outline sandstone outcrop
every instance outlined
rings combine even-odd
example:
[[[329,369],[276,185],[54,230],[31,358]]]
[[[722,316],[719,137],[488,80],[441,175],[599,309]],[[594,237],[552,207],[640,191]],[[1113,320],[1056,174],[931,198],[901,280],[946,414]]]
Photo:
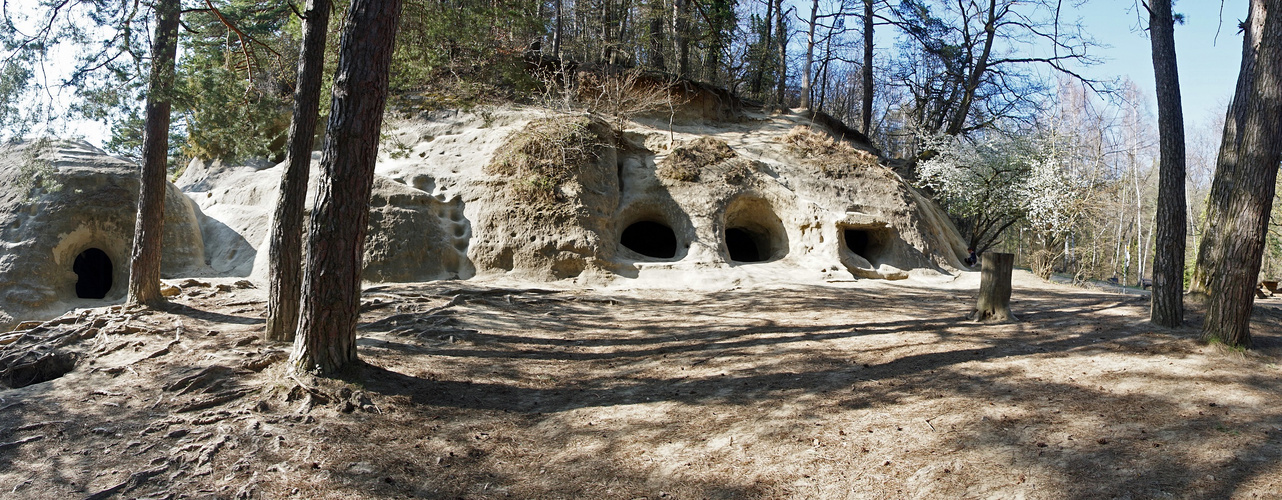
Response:
[[[0,255],[0,331],[20,320],[46,318],[76,307],[89,307],[124,300],[136,216],[139,170],[135,164],[114,158],[84,142],[28,142],[3,148],[0,157],[0,217],[0,243],[5,249]],[[162,263],[163,277],[202,274],[206,268],[204,247],[194,203],[171,183],[166,192]]]
[[[895,279],[942,276],[963,268],[964,243],[944,212],[882,163],[874,150],[823,120],[801,113],[743,112],[731,123],[692,116],[682,120],[638,117],[619,130],[595,115],[516,106],[403,114],[392,121],[376,171],[364,272],[366,282],[406,282],[445,279],[475,279],[539,282],[565,280],[566,286],[723,287],[751,281],[815,282],[864,278]],[[111,284],[104,300],[122,299],[137,186],[137,167],[81,144],[63,144],[50,156],[61,191],[8,189],[0,195],[0,222],[7,251],[0,261],[1,324],[91,304],[76,295],[75,259],[95,247],[111,262]],[[164,261],[165,276],[192,275],[265,278],[266,243],[282,165],[192,162],[169,190]],[[8,151],[0,175],[17,176],[22,147]]]

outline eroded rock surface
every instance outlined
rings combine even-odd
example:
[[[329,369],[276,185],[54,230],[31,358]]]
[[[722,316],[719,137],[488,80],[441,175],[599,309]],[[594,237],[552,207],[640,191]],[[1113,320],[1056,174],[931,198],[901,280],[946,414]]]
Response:
[[[633,120],[621,131],[599,116],[512,106],[404,115],[393,120],[377,164],[366,245],[364,279],[368,282],[410,282],[443,279],[474,279],[531,282],[566,280],[566,286],[617,286],[714,288],[769,281],[812,282],[866,278],[895,279],[942,276],[961,268],[965,245],[943,212],[882,163],[870,146],[846,139],[827,122],[804,114],[744,112],[732,123],[701,118]],[[6,189],[0,207],[7,251],[0,263],[5,322],[35,311],[58,313],[84,303],[76,294],[75,258],[93,247],[103,254],[86,256],[112,263],[107,299],[121,298],[132,234],[137,167],[84,145],[63,145],[51,157],[61,191]],[[169,190],[164,265],[168,277],[184,273],[264,280],[267,268],[266,246],[283,165],[193,161]],[[7,153],[3,176],[18,176],[22,148]],[[314,155],[309,212],[318,176],[318,155]]]
[[[0,222],[0,330],[6,330],[19,320],[49,318],[72,308],[98,306],[124,299],[136,216],[139,170],[136,165],[110,156],[84,142],[26,143],[0,150]],[[195,204],[171,183],[166,191],[162,262],[162,277],[204,273],[206,265],[203,240]]]

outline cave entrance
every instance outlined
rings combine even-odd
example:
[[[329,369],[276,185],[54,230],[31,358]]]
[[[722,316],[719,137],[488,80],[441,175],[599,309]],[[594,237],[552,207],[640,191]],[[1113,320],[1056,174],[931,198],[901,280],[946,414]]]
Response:
[[[725,235],[725,240],[730,260],[738,262],[754,263],[767,261],[772,254],[768,238],[764,235],[743,227],[726,228]]]
[[[620,244],[625,247],[643,256],[660,259],[670,259],[676,257],[677,247],[677,238],[672,228],[662,223],[651,221],[639,221],[628,226],[621,234]]]
[[[112,262],[105,252],[97,248],[90,248],[77,255],[73,264],[73,271],[77,274],[76,291],[77,297],[88,299],[104,299],[113,286],[113,275]]]
[[[890,245],[891,241],[891,233],[888,229],[874,228],[848,228],[843,231],[843,240],[847,249],[874,264],[882,257]]]

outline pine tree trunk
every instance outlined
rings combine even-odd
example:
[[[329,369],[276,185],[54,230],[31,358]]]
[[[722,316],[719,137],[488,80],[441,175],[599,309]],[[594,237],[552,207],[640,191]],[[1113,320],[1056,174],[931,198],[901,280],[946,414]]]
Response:
[[[176,0],[160,0],[155,7],[157,18],[147,96],[143,150],[143,163],[140,176],[140,187],[127,296],[127,303],[154,306],[165,303],[160,291],[161,246],[164,214],[164,201],[167,185],[166,180],[172,85],[174,79],[180,2]]]
[[[759,42],[760,44],[759,57],[750,88],[754,98],[760,98],[763,87],[765,66],[770,58],[769,55],[771,49],[774,11],[775,3],[771,0],[766,1],[767,9],[764,20],[765,31],[763,36]]]
[[[660,72],[666,72],[666,67],[663,55],[663,13],[664,9],[662,7],[651,10],[651,16],[649,27],[650,42],[649,59],[650,65]]]
[[[1160,147],[1159,188],[1155,226],[1156,233],[1156,252],[1152,268],[1153,282],[1150,317],[1153,324],[1168,327],[1177,327],[1183,323],[1183,275],[1186,238],[1185,177],[1185,147],[1180,89],[1173,32],[1174,28],[1171,0],[1153,0],[1150,4],[1150,34],[1158,103]]]
[[[777,13],[776,38],[778,62],[778,76],[776,92],[776,100],[779,107],[783,108],[787,108],[786,97],[786,87],[787,71],[786,50],[788,38],[786,19],[787,14],[783,7],[782,0],[775,0]]]
[[[862,88],[861,119],[862,131],[866,136],[871,137],[871,132],[870,128],[874,94],[873,79],[874,35],[874,19],[873,14],[874,0],[864,0],[864,24],[863,65],[861,69]]]
[[[348,10],[333,89],[333,97],[321,165],[322,169],[317,202],[311,222],[299,328],[290,362],[293,369],[329,375],[357,362],[355,330],[358,318],[363,252],[380,130],[387,95],[389,71],[401,4],[401,0],[354,0]]]
[[[1282,157],[1282,84],[1282,0],[1252,0],[1245,30],[1243,62],[1236,95],[1227,120],[1208,203],[1207,230],[1202,247],[1210,264],[1203,273],[1206,280],[1207,308],[1202,335],[1203,339],[1240,347],[1251,347],[1249,323],[1263,252],[1279,163]],[[1199,266],[1204,263],[1200,255]]]
[[[269,247],[269,296],[265,337],[268,341],[292,341],[296,332],[301,288],[302,244],[302,227],[310,164],[319,107],[330,6],[330,0],[308,0],[302,28],[303,38],[298,67],[298,82],[296,87],[287,166],[280,183],[279,196],[274,215]]]
[[[1017,321],[1016,317],[1011,314],[1009,304],[1012,291],[1011,279],[1014,260],[1014,255],[1009,253],[985,252],[982,257],[981,282],[976,308],[968,317],[976,321],[987,322],[996,322]]]
[[[1223,214],[1218,213],[1221,207],[1214,202],[1217,198],[1225,198],[1232,194],[1216,192],[1232,188],[1229,184],[1220,181],[1220,169],[1226,154],[1236,154],[1231,150],[1225,151],[1228,146],[1239,142],[1239,128],[1247,108],[1251,105],[1250,101],[1257,61],[1257,52],[1264,20],[1254,16],[1259,6],[1253,1],[1249,6],[1248,22],[1244,23],[1243,53],[1233,99],[1227,111],[1216,170],[1203,219],[1203,237],[1200,243],[1196,262],[1189,289],[1190,293],[1204,300],[1208,293],[1213,271],[1220,267],[1224,249],[1219,247],[1222,242],[1221,238],[1209,237],[1216,232],[1209,224],[1224,218]],[[1232,163],[1236,166],[1236,156]]]
[[[554,29],[553,48],[553,57],[560,61],[561,57],[561,49],[563,33],[563,0],[555,0],[555,12],[556,20]]]
[[[673,0],[673,18],[675,51],[678,59],[678,72],[677,76],[684,78],[689,77],[689,42],[687,33],[688,3],[691,0]]]

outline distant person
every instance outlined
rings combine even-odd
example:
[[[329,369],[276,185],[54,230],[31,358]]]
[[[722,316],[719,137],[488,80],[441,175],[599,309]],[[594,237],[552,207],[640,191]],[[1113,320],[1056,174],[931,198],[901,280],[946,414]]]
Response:
[[[968,248],[969,255],[965,259],[965,264],[969,267],[973,267],[978,261],[978,257],[975,248]]]

